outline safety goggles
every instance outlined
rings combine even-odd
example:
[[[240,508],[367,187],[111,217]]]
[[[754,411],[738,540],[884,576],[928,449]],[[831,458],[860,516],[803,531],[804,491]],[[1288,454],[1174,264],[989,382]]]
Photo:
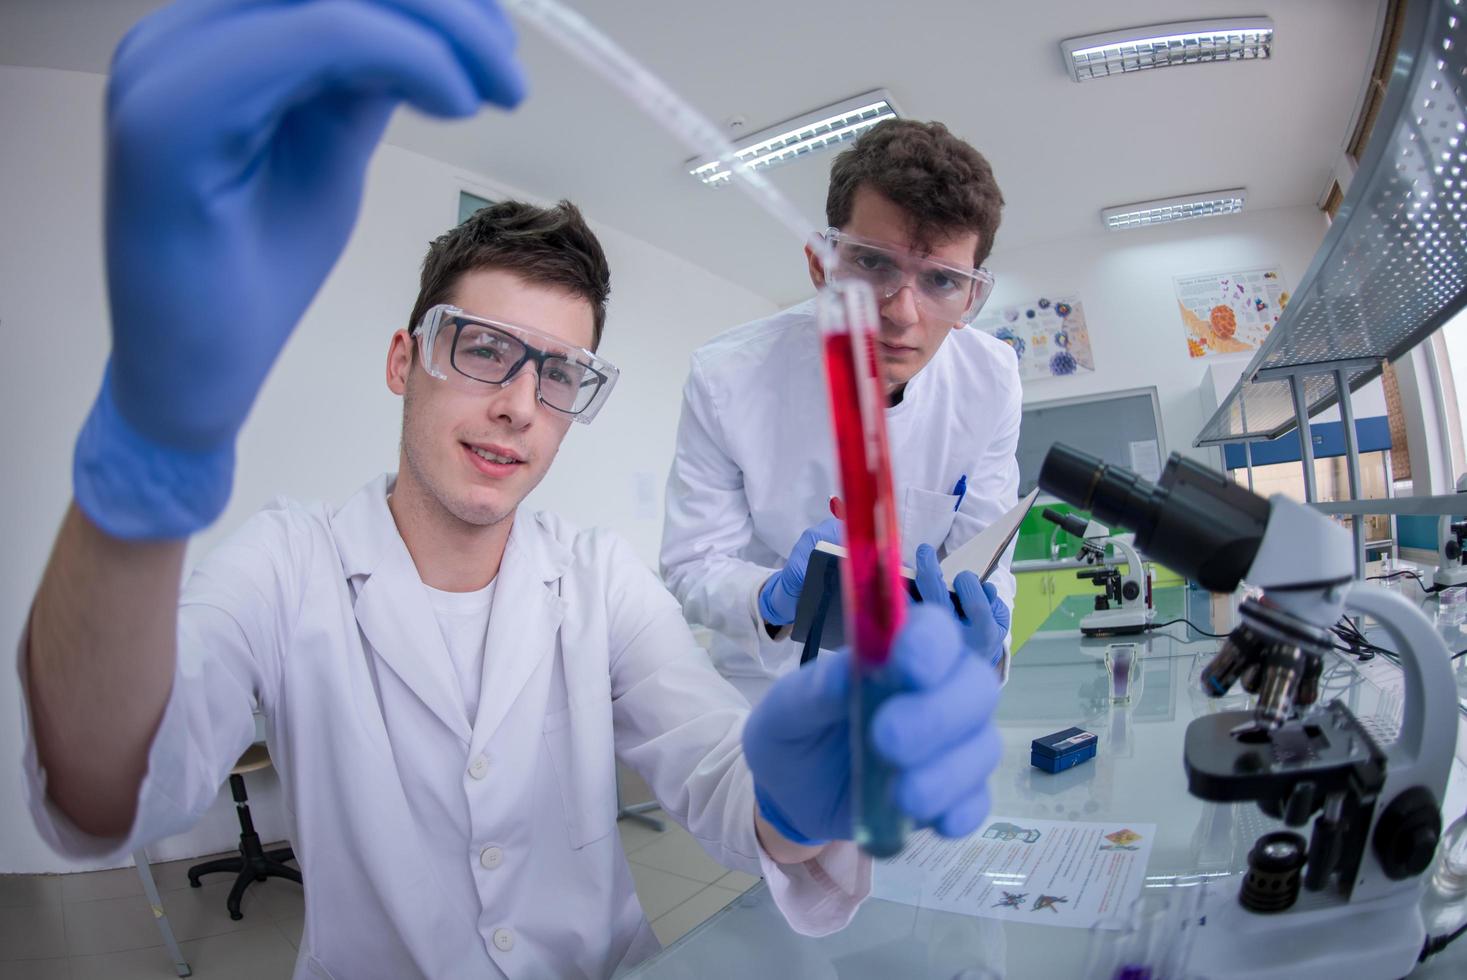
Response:
[[[423,366],[431,376],[476,391],[481,383],[502,387],[512,382],[526,365],[533,365],[536,375],[536,391],[539,404],[588,424],[604,404],[620,373],[615,367],[588,350],[572,346],[538,331],[480,317],[446,304],[428,309],[416,332]]]
[[[953,266],[895,247],[856,236],[832,228],[827,230],[826,236],[836,250],[837,262],[831,278],[863,280],[870,284],[880,300],[889,299],[910,283],[919,308],[949,322],[971,323],[981,310],[994,287],[994,278],[986,269]]]

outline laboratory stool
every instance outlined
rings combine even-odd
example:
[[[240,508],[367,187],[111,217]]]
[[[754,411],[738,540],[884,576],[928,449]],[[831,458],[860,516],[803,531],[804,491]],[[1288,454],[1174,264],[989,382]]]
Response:
[[[243,777],[245,773],[261,770],[270,766],[271,762],[266,745],[257,742],[245,751],[232,770],[229,780],[241,828],[239,856],[215,860],[195,865],[187,871],[191,887],[201,887],[200,876],[216,872],[234,872],[237,876],[227,900],[227,906],[232,920],[241,920],[240,903],[246,887],[253,881],[264,881],[269,877],[283,877],[302,884],[301,873],[283,862],[295,860],[291,847],[265,852],[252,822]]]

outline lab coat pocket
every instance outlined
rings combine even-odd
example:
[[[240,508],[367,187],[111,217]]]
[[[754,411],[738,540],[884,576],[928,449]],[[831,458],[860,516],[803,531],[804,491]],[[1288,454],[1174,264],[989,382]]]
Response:
[[[543,736],[561,793],[565,813],[568,837],[573,848],[578,849],[605,837],[615,828],[616,814],[615,758],[612,749],[613,738],[609,716],[602,725],[601,713],[590,707],[572,702],[570,706],[547,716],[543,730]]]
[[[916,487],[908,487],[903,503],[901,529],[903,560],[910,565],[914,564],[917,546],[926,543],[939,550],[950,532],[956,514],[956,507],[960,498],[956,495],[931,491]]]

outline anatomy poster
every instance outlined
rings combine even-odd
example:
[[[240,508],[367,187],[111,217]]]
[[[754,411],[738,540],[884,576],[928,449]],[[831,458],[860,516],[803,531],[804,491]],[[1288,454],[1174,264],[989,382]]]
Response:
[[[921,907],[1032,924],[1088,928],[1128,910],[1140,895],[1155,833],[1154,823],[1099,823],[992,817],[977,834],[951,841],[927,829],[911,836],[904,850],[893,859],[878,864],[872,893],[879,898]]]
[[[1205,274],[1176,277],[1174,281],[1179,310],[1184,326],[1189,355],[1194,359],[1216,354],[1248,352],[1258,348],[1277,323],[1290,297],[1277,268],[1259,268],[1226,274]]]
[[[1063,377],[1093,370],[1095,366],[1084,310],[1078,298],[1071,296],[1041,297],[1026,303],[1006,306],[980,316],[973,325],[1010,345],[1018,357],[1021,380]]]

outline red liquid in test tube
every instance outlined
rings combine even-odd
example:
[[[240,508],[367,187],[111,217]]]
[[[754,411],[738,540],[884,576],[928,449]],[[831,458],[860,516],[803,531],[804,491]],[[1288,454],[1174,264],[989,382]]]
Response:
[[[886,394],[877,374],[873,331],[868,324],[865,329],[833,330],[824,334],[824,361],[841,478],[848,574],[843,579],[843,598],[848,620],[846,636],[853,639],[853,652],[863,669],[885,665],[892,641],[906,614],[905,592],[901,587],[899,543],[885,422]]]
[[[906,593],[901,579],[899,539],[885,420],[887,396],[876,366],[875,334],[878,321],[873,294],[866,283],[828,285],[819,295],[817,308],[822,334],[829,400],[841,481],[841,499],[847,557],[841,567],[846,636],[852,645],[851,747],[854,839],[865,850],[876,857],[890,857],[902,849],[910,824],[892,800],[897,772],[870,749],[867,736],[874,715],[886,698],[902,690],[899,681],[886,668],[894,639],[906,616]]]

